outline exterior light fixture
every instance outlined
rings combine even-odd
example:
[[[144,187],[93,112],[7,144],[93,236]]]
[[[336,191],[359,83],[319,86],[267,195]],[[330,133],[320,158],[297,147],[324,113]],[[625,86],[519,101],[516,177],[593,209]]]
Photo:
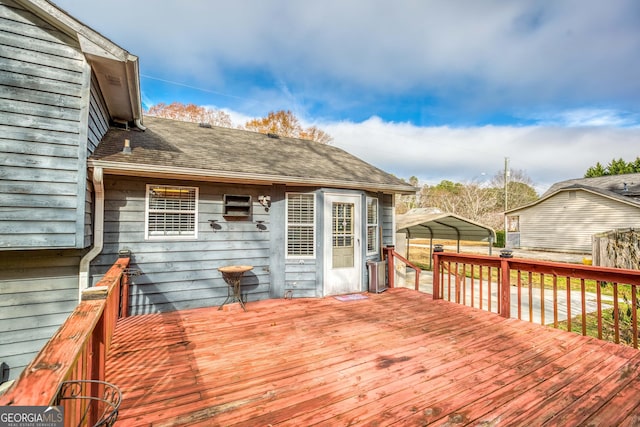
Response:
[[[258,202],[264,207],[266,212],[268,212],[271,205],[271,196],[267,195],[261,195],[259,196],[258,197]]]

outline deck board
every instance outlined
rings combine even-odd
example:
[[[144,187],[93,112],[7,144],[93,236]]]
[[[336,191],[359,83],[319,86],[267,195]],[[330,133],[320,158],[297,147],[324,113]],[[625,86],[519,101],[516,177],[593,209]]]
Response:
[[[497,315],[443,301],[432,301],[431,296],[406,289],[396,289],[379,294],[368,294],[368,299],[342,302],[333,298],[259,301],[247,304],[248,311],[218,311],[215,307],[133,317],[119,320],[107,362],[107,380],[121,387],[124,397],[117,425],[295,426],[328,425],[453,425],[476,424],[497,425],[572,425],[613,420],[631,426],[637,421],[640,363],[640,351]]]

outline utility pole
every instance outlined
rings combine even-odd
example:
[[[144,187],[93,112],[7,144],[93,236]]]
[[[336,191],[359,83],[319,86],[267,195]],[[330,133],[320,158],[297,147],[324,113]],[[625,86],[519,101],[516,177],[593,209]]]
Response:
[[[508,208],[508,184],[510,175],[509,166],[509,158],[505,156],[504,169],[504,212],[505,210],[504,218],[504,247],[507,248],[507,226],[508,224],[506,212]]]
[[[505,212],[507,211],[508,207],[508,184],[510,175],[509,166],[509,158],[505,156],[504,171],[504,208]]]

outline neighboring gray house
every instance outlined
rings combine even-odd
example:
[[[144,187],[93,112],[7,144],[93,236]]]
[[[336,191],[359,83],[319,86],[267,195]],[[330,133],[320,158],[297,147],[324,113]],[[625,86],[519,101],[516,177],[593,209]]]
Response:
[[[10,378],[15,378],[66,318],[78,302],[78,281],[83,258],[92,242],[93,187],[87,174],[87,161],[111,123],[135,124],[141,117],[137,58],[44,0],[0,0],[0,364],[4,364],[5,372],[0,381],[6,380],[6,367]]]
[[[640,174],[627,174],[590,178],[574,179],[556,183],[537,201],[528,205],[507,211],[507,247],[515,248],[582,253],[590,253],[592,249],[592,238],[594,234],[621,228],[640,228]]]
[[[16,378],[78,303],[79,290],[96,283],[124,248],[132,252],[133,268],[142,273],[132,278],[131,311],[135,314],[220,305],[227,296],[227,287],[216,268],[231,264],[249,264],[255,267],[242,284],[248,301],[270,298],[319,296],[366,290],[366,260],[379,258],[382,244],[394,244],[394,194],[410,194],[416,189],[333,146],[230,129],[200,127],[195,124],[146,117],[142,126],[138,59],[45,0],[0,0],[0,252],[0,364],[9,369],[8,378]],[[122,153],[126,139],[132,153]]]
[[[111,128],[89,161],[89,167],[105,179],[104,248],[92,265],[93,281],[111,265],[119,250],[126,249],[132,252],[132,268],[140,271],[131,290],[131,310],[135,314],[218,305],[227,297],[227,286],[217,270],[220,266],[248,264],[255,268],[243,280],[243,291],[248,301],[270,298],[282,298],[286,293],[295,297],[315,297],[366,290],[366,260],[381,259],[381,246],[394,243],[394,195],[415,192],[413,187],[335,147],[315,142],[226,128],[201,126],[197,124],[145,116],[146,131]]]

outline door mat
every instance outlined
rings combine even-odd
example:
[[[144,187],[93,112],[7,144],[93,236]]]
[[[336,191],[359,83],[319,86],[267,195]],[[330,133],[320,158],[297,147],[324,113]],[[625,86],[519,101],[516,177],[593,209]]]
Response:
[[[361,294],[351,294],[347,295],[343,295],[334,297],[336,299],[340,301],[350,301],[367,299],[369,298],[365,295]]]

